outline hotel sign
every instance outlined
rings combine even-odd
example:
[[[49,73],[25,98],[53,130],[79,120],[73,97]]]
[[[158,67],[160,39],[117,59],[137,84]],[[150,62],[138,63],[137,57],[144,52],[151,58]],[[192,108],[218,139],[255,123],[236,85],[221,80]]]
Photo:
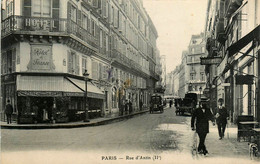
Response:
[[[200,64],[203,65],[210,65],[219,64],[222,60],[222,58],[220,57],[201,57],[200,60],[201,58]]]
[[[52,58],[52,46],[48,45],[31,45],[31,54],[30,61],[28,67],[29,70],[41,70],[45,71],[47,70],[51,70],[55,69]]]

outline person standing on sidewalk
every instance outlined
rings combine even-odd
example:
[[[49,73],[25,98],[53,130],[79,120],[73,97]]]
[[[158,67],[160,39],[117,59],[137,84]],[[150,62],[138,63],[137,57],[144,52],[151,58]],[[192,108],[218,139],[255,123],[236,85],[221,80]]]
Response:
[[[169,102],[169,105],[171,109],[173,103],[172,98]]]
[[[218,128],[219,137],[220,141],[224,136],[225,131],[227,122],[228,116],[229,115],[227,110],[223,105],[224,101],[221,97],[218,101],[219,106],[216,109],[216,120]]]
[[[213,126],[215,125],[214,118],[214,116],[210,110],[207,106],[206,102],[201,102],[201,106],[195,109],[192,115],[191,122],[191,126],[192,130],[195,130],[194,125],[196,119],[196,133],[197,133],[199,137],[199,142],[198,151],[201,155],[202,154],[206,155],[208,152],[205,145],[205,141],[207,133],[209,133],[209,122],[207,121],[211,120],[213,124]]]
[[[7,124],[11,124],[11,117],[13,112],[13,108],[11,104],[10,105],[10,101],[8,98],[7,103],[7,104],[5,108],[5,113],[7,117]]]

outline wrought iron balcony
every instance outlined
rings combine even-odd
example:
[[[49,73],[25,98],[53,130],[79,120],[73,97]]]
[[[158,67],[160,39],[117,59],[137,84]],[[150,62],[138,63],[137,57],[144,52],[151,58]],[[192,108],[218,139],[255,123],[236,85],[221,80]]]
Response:
[[[68,35],[72,34],[81,39],[90,45],[96,48],[98,48],[98,42],[97,38],[92,35],[85,29],[80,26],[76,23],[70,20],[64,19],[55,19],[51,18],[35,17],[15,16],[11,16],[6,19],[2,21],[2,27],[1,31],[2,37],[3,38],[7,36],[12,33],[19,34],[35,34],[42,35],[40,34],[55,35],[53,34],[58,35],[64,34],[62,35]]]
[[[11,16],[6,19],[2,21],[2,31],[1,29],[2,34],[2,38],[6,37],[8,34],[18,32],[24,32],[28,31],[35,32],[64,32],[64,34],[67,30],[67,20],[65,19],[54,19],[50,18],[34,17],[15,16]]]

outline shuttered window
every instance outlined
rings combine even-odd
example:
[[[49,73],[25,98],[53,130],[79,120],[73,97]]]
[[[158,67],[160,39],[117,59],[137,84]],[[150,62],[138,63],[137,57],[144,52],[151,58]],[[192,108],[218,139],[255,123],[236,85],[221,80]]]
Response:
[[[23,11],[23,15],[26,16],[30,17],[31,15],[31,6],[32,6],[31,2],[32,4],[31,0],[24,0],[23,3],[24,1],[23,6],[24,6]]]
[[[87,58],[82,58],[82,76],[84,73],[86,69],[87,71]]]
[[[82,27],[87,30],[88,28],[88,18],[86,14],[83,14],[82,19]]]
[[[92,78],[94,79],[98,79],[99,75],[99,67],[98,62],[94,61],[92,63]]]
[[[68,73],[76,74],[79,75],[79,56],[75,53],[77,52],[72,51],[68,51]]]
[[[33,0],[32,3],[32,16],[41,17],[51,17],[51,0]]]
[[[99,34],[100,36],[99,40],[100,42],[100,48],[104,47],[103,46],[103,31],[101,29]]]

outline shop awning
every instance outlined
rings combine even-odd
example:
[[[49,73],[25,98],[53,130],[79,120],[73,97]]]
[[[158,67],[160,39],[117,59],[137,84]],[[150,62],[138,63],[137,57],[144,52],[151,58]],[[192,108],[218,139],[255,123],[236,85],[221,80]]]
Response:
[[[72,79],[68,79],[63,77],[57,76],[17,76],[17,90],[18,96],[34,96],[49,97],[66,96],[83,97],[84,95],[85,90],[79,85],[77,84],[81,84],[80,80]],[[104,99],[104,93],[98,88],[92,84],[88,82],[88,97],[93,98]],[[82,81],[82,84],[84,84],[84,81]]]
[[[260,39],[260,26],[259,24],[256,28],[242,38],[235,43],[233,44],[229,47],[227,49],[229,57],[233,56],[234,54],[238,52],[252,41],[256,38],[256,39]]]
[[[105,98],[104,91],[103,93],[101,89],[100,89],[91,82],[88,82],[87,85],[87,96],[91,98],[104,99],[105,99]],[[81,89],[81,90],[85,92],[85,81],[72,78],[67,77],[67,79],[77,87]]]

